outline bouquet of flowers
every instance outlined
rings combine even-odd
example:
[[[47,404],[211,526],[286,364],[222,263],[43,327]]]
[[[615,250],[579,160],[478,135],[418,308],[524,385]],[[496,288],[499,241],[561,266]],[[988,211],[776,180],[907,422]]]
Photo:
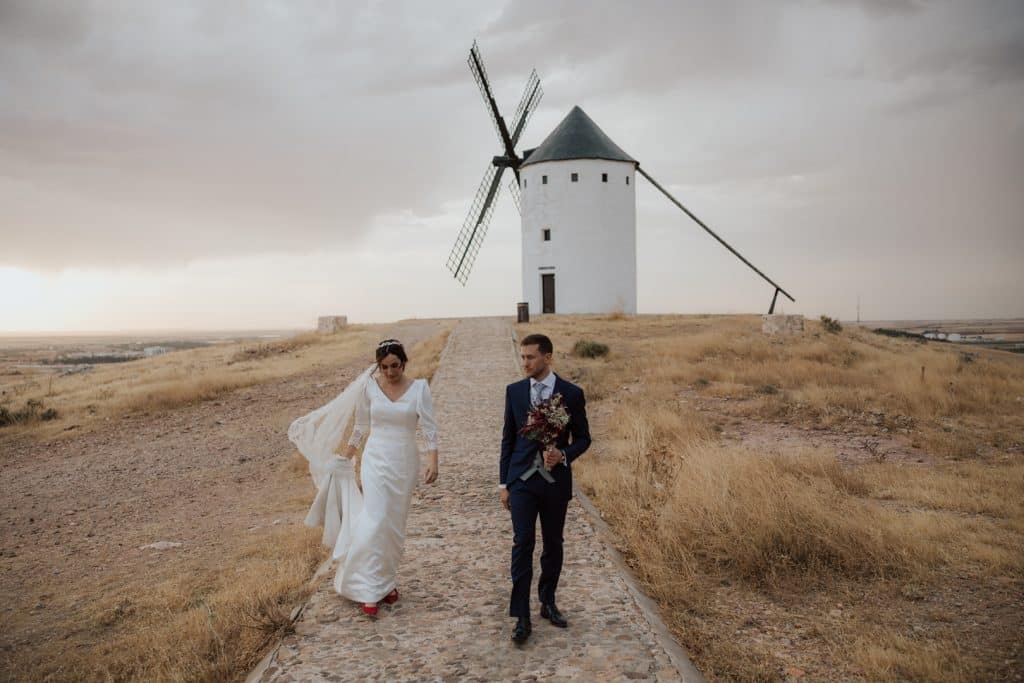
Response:
[[[554,393],[550,398],[539,403],[528,412],[525,425],[519,430],[519,434],[527,438],[541,443],[545,450],[556,444],[569,422],[569,415],[564,405],[563,396],[559,393]],[[551,470],[545,463],[545,469]]]

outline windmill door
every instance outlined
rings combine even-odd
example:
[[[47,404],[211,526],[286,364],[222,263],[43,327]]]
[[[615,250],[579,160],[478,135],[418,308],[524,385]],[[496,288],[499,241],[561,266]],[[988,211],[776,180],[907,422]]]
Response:
[[[542,274],[542,313],[547,314],[555,314],[555,278],[554,274]]]

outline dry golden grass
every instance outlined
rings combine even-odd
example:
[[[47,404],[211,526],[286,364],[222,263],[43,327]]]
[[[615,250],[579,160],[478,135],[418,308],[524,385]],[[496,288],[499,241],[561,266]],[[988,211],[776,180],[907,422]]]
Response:
[[[308,578],[326,555],[317,530],[292,528],[266,534],[257,540],[246,540],[229,554],[221,567],[195,568],[152,586],[142,581],[126,584],[118,596],[93,605],[77,628],[102,633],[102,646],[72,650],[54,658],[52,650],[38,652],[16,663],[10,674],[21,680],[85,681],[132,680],[196,680],[219,681],[237,680],[239,673],[253,668],[268,645],[291,628],[291,611],[313,591]]]
[[[452,327],[448,327],[442,330],[440,334],[430,337],[407,350],[409,361],[407,365],[406,372],[410,377],[426,379],[430,382],[441,361],[441,355],[446,345]]]
[[[756,317],[543,317],[519,333],[545,332],[556,342],[556,368],[586,388],[601,453],[580,460],[577,478],[622,539],[630,563],[665,610],[667,622],[709,677],[726,680],[774,680],[784,678],[782,664],[759,639],[740,645],[733,634],[741,632],[752,604],[776,600],[792,611],[788,618],[812,626],[825,669],[874,679],[965,680],[1005,664],[983,659],[982,645],[958,646],[946,632],[907,636],[907,618],[889,597],[893,581],[929,595],[942,588],[950,572],[984,576],[1024,577],[1024,462],[1008,460],[1003,448],[1019,450],[1024,418],[1018,398],[1024,394],[1024,358],[1000,352],[973,352],[969,360],[956,349],[896,340],[857,330],[829,335],[813,322],[802,338],[774,339],[762,337]],[[866,458],[862,464],[843,463],[829,450],[804,449],[776,456],[719,441],[723,415],[699,405],[728,405],[731,419],[749,426],[767,418],[796,426],[905,434],[940,459],[927,466]],[[862,616],[834,624],[813,607],[837,595],[852,595]],[[611,352],[603,359],[576,358],[567,351],[581,338],[609,344]],[[878,601],[886,619],[875,620],[868,614]]]
[[[901,515],[860,497],[867,491],[862,479],[841,467],[835,458],[813,453],[755,458],[747,451],[697,443],[686,451],[656,520],[655,533],[679,555],[686,554],[717,565],[751,582],[768,582],[793,572],[836,573],[847,576],[897,576],[909,574],[937,563],[941,559],[932,539],[920,532],[929,528],[918,519]]]
[[[110,564],[76,595],[61,593],[47,609],[49,638],[5,655],[1,671],[3,677],[19,680],[84,681],[135,680],[234,681],[252,669],[272,644],[292,628],[292,612],[316,587],[309,582],[316,567],[327,557],[328,550],[320,544],[320,529],[264,524],[245,529],[248,519],[266,520],[276,515],[300,518],[312,498],[305,460],[297,454],[281,463],[272,485],[265,485],[257,498],[212,500],[204,511],[212,517],[229,516],[218,536],[191,552],[173,551],[155,561],[144,555],[137,566],[116,562],[115,557],[125,553],[110,542]],[[207,397],[192,390],[205,380],[222,394],[230,384],[217,381],[225,365],[248,366],[246,382],[267,381],[309,371],[322,364],[331,369],[371,358],[379,330],[359,328],[324,337],[312,335],[271,345],[260,345],[256,354],[236,347],[212,350],[183,359],[170,356],[139,373],[148,376],[147,410],[164,410]],[[436,332],[411,347],[409,373],[416,377],[432,377],[454,321],[438,324]],[[195,524],[169,507],[164,515],[131,538],[158,537]],[[179,387],[173,383],[183,367],[192,367],[193,379]],[[104,408],[110,415],[133,406],[110,401]],[[128,383],[133,379],[112,375],[103,381]],[[69,401],[78,394],[68,386],[62,396]],[[44,581],[44,591],[54,592]]]
[[[975,680],[963,666],[961,653],[954,636],[948,633],[931,642],[884,630],[877,630],[859,638],[855,645],[855,660],[869,680],[905,680],[941,683],[956,683]]]
[[[835,335],[822,332],[818,323],[808,322],[808,332],[797,344],[787,339],[765,337],[759,333],[759,320],[751,316],[697,316],[681,318],[662,317],[620,320],[612,318],[551,318],[551,325],[562,332],[560,348],[570,348],[576,339],[584,338],[613,343],[613,353],[632,355],[602,379],[614,380],[633,370],[635,378],[661,383],[692,386],[700,381],[719,386],[719,394],[746,398],[764,387],[775,387],[779,392],[768,397],[772,405],[781,405],[789,416],[830,424],[849,416],[852,411],[881,410],[894,420],[898,416],[927,421],[962,418],[965,429],[973,419],[1001,434],[1024,432],[1024,411],[1019,400],[1024,382],[1024,365],[1017,356],[1000,351],[978,350],[962,352],[954,347],[893,339],[858,330]]]
[[[4,428],[2,435],[31,433],[48,438],[69,430],[87,428],[132,412],[152,413],[215,398],[236,389],[290,376],[318,366],[353,360],[366,355],[380,333],[380,326],[354,325],[333,334],[307,333],[277,342],[258,344],[229,344],[174,352],[165,355],[122,363],[99,365],[92,372],[41,379],[31,379],[13,384],[6,398],[11,406],[35,399],[58,411],[60,419],[49,422],[37,422]]]

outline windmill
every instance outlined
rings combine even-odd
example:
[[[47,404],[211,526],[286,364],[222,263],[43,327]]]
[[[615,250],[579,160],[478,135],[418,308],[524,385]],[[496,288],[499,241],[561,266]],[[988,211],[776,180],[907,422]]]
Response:
[[[532,71],[509,129],[497,108],[478,47],[474,41],[468,60],[505,153],[492,158],[446,264],[456,280],[465,285],[487,230],[504,170],[511,167],[516,180],[508,186],[522,218],[524,300],[546,313],[555,313],[555,277],[560,277],[560,313],[636,312],[636,269],[635,232],[636,225],[635,173],[646,179],[697,224],[774,288],[769,313],[774,313],[779,292],[795,303],[795,299],[706,225],[609,138],[583,110],[576,106],[539,146],[517,155],[515,148],[542,95],[539,77]]]

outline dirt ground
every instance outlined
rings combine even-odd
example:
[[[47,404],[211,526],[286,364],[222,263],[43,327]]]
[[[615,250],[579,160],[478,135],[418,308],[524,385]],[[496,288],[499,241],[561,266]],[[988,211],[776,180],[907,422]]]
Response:
[[[368,363],[364,359],[344,366],[315,368],[291,378],[233,391],[216,400],[156,414],[133,414],[73,437],[43,442],[26,436],[0,441],[0,482],[3,494],[0,504],[0,619],[0,679],[21,678],[30,662],[101,644],[111,626],[100,615],[117,609],[120,591],[129,583],[158,587],[188,572],[215,578],[233,569],[222,561],[256,539],[269,539],[278,525],[301,523],[311,498],[309,473],[293,464],[294,451],[285,433],[290,421],[334,397]],[[432,322],[407,322],[398,331],[409,346],[439,331]],[[143,546],[164,541],[182,545],[162,550]]]
[[[868,601],[855,584],[824,588],[811,597],[780,591],[763,604],[752,605],[745,594],[723,590],[722,599],[733,602],[735,609],[752,611],[737,636],[758,641],[785,662],[810,671],[817,669],[815,656],[806,647],[808,636],[801,627],[802,615],[811,613],[816,617],[825,613],[836,625],[835,639],[842,638],[844,620],[854,619],[904,628],[907,637],[947,637],[977,672],[992,680],[1024,680],[1024,584],[1018,576],[993,575],[978,568],[967,570],[940,570],[944,575],[933,592],[909,583],[895,582]],[[729,409],[716,399],[702,399],[700,405],[724,422],[721,438],[759,449],[764,453],[793,451],[806,448],[830,450],[848,464],[859,465],[882,461],[926,468],[937,460],[920,448],[914,448],[910,429],[904,434],[887,433],[888,429],[875,424],[871,414],[864,415],[857,426],[816,430],[779,422],[728,419]],[[759,627],[761,614],[778,625],[766,633]]]

